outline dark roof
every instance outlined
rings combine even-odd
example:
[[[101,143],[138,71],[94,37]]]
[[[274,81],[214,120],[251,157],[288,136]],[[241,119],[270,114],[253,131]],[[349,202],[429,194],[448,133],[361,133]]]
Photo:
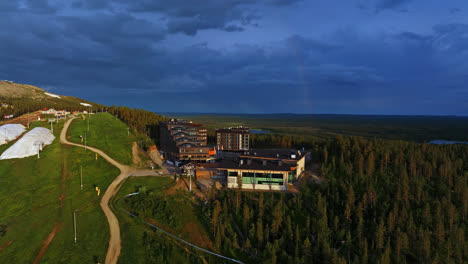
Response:
[[[198,167],[198,164],[195,163],[189,160],[190,161],[185,161],[180,163],[178,167],[181,168],[185,169],[186,168],[194,166],[192,167]]]
[[[186,127],[198,127],[202,128],[203,125],[185,121],[186,120],[180,120],[175,119],[168,121],[164,122],[160,122],[160,123],[168,125],[178,125]]]
[[[293,162],[284,162],[284,160],[280,166],[278,160],[265,160],[266,164],[264,166],[263,160],[257,159],[250,159],[250,165],[247,158],[229,158],[222,160],[219,162],[209,164],[209,163],[200,166],[208,168],[231,169],[256,170],[281,171],[290,171],[297,167],[297,163]],[[243,164],[241,165],[240,159],[243,160]]]
[[[249,151],[245,151],[240,153],[240,157],[250,158],[255,159],[274,159],[289,160],[293,160],[297,161],[304,157],[304,156],[308,154],[306,152],[290,149],[250,149]]]

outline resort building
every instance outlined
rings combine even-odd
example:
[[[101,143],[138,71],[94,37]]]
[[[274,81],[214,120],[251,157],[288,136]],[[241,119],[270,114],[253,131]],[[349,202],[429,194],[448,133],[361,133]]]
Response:
[[[189,160],[201,162],[204,162],[208,160],[214,159],[215,148],[207,145],[207,129],[199,124],[194,124],[190,122],[180,121],[172,118],[169,122],[160,122],[160,147],[166,159],[176,161]]]
[[[238,188],[238,176],[241,176],[242,184],[242,189],[263,190],[288,190],[288,184],[293,183],[300,178],[305,170],[305,166],[306,156],[310,153],[304,153],[300,151],[288,150],[281,149],[279,150],[252,150],[242,153],[237,158],[226,158],[217,163],[201,165],[197,170],[197,178],[211,175],[212,179],[214,175],[224,175],[226,182],[228,188]]]
[[[247,151],[249,148],[249,128],[243,127],[236,127],[238,128],[220,129],[216,129],[216,146],[218,150],[233,151]]]

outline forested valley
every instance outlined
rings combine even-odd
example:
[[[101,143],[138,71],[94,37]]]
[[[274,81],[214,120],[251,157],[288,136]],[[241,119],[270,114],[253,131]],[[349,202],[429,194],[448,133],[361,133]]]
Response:
[[[460,144],[444,146],[385,140],[338,136],[332,140],[312,143],[312,162],[321,164],[321,173],[326,180],[323,184],[308,183],[303,185],[298,193],[244,192],[238,190],[222,191],[213,191],[204,212],[211,218],[209,229],[215,245],[222,253],[242,257],[248,262],[289,263],[466,263],[468,256],[467,232],[468,172],[468,146]]]

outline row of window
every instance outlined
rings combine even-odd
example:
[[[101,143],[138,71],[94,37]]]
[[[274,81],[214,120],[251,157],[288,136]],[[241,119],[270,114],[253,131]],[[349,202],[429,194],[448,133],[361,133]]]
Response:
[[[182,159],[204,159],[209,158],[209,155],[198,155],[194,156],[190,155],[184,155],[183,154]]]
[[[283,178],[283,174],[275,173],[270,174],[268,173],[257,173],[247,172],[243,172],[242,175],[244,177],[251,177],[268,178],[272,178],[281,179]]]
[[[283,174],[279,173],[271,173],[273,174],[267,173],[258,173],[246,172],[242,172],[242,177],[247,177],[268,178],[281,179],[283,178]],[[236,171],[228,171],[228,176],[238,176],[238,172]]]
[[[203,149],[198,149],[198,151],[196,150],[190,149],[192,150],[188,151],[185,149],[180,149],[180,152],[183,153],[198,153],[196,152],[201,153],[205,152],[204,151]]]

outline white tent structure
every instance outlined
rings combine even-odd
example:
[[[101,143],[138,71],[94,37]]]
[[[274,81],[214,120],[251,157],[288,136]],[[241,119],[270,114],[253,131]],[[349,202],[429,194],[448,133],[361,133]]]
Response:
[[[0,126],[0,145],[5,144],[10,141],[14,140],[24,133],[26,129],[23,125],[19,124],[5,124],[7,125]]]
[[[21,158],[37,155],[39,151],[45,146],[51,144],[55,138],[55,137],[50,130],[42,127],[36,127],[27,133],[20,139],[3,153],[0,157],[0,160],[8,159]]]

